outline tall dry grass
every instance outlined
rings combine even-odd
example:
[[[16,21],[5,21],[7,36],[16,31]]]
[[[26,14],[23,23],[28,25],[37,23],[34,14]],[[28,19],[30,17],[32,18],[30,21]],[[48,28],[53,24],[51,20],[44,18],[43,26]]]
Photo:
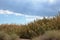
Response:
[[[53,18],[48,19],[50,18],[45,19],[47,18],[45,18],[41,20],[37,20],[26,25],[22,25],[10,24],[1,24],[0,27],[0,31],[3,31],[9,35],[13,34],[17,34],[16,35],[20,37],[18,38],[22,38],[26,39],[24,38],[29,39],[36,37],[40,35],[42,35],[46,32],[44,31],[56,30],[60,30],[60,16],[57,16]]]

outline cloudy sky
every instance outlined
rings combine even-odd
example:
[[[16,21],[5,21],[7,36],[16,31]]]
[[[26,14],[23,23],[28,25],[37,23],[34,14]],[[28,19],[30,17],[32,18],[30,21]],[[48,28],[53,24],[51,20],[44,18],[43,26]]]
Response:
[[[42,19],[44,15],[45,16],[52,16],[56,15],[59,10],[60,12],[60,0],[0,0],[0,24],[4,24],[8,23],[9,24],[13,23],[20,24],[24,24],[32,21],[38,18],[38,19]]]

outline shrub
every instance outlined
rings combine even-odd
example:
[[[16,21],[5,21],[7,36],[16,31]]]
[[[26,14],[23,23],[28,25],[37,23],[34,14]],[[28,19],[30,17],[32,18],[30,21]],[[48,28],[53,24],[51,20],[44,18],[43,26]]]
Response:
[[[21,31],[20,29],[20,35],[19,33],[20,38],[26,39],[30,39],[32,37],[32,33],[31,32],[28,28],[29,27],[22,27]]]
[[[49,31],[45,32],[45,33],[41,38],[41,40],[60,40],[60,31],[58,31],[52,30],[54,31]]]
[[[7,34],[1,31],[0,32],[0,40],[11,40],[10,36]]]
[[[41,26],[37,23],[31,23],[33,24],[29,24],[28,26],[31,31],[35,33],[34,37],[35,36],[38,36],[43,34],[44,33],[44,29],[41,27],[43,26]]]
[[[45,34],[41,35],[38,37],[33,38],[32,40],[60,40],[60,31],[56,30],[58,31],[55,30],[51,30],[53,31],[46,31]]]
[[[15,35],[17,34],[12,34],[10,35],[11,39],[12,40],[19,40],[19,36]]]

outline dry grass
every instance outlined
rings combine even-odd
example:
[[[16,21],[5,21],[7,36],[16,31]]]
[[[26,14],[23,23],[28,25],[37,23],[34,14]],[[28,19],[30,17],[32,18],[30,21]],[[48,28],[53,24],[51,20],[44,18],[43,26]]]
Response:
[[[53,30],[51,31],[46,31],[44,35],[39,35],[41,36],[31,39],[34,40],[60,40],[60,30]]]
[[[51,19],[48,18],[48,19],[45,18],[41,20],[37,20],[26,25],[22,25],[10,24],[1,24],[0,27],[0,31],[4,31],[6,34],[10,35],[14,34],[13,35],[15,34],[19,36],[19,38],[23,38],[30,39],[38,36],[41,35],[42,35],[46,32],[44,31],[55,30],[60,30],[60,16],[56,17],[55,17]],[[3,35],[3,34],[2,33],[2,35]],[[49,33],[49,35],[50,35],[50,34]],[[38,38],[36,38],[36,39],[37,39]]]

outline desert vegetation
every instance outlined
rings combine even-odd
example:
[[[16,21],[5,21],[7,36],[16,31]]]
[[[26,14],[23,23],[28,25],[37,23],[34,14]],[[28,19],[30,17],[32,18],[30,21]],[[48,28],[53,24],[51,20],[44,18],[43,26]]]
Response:
[[[29,23],[25,25],[21,25],[11,24],[1,24],[0,27],[0,40],[16,40],[25,39],[38,40],[60,40],[60,15],[59,15],[57,16],[56,16],[52,18],[45,18],[44,16],[44,18],[40,20],[39,18],[39,20],[35,20],[34,22]]]

